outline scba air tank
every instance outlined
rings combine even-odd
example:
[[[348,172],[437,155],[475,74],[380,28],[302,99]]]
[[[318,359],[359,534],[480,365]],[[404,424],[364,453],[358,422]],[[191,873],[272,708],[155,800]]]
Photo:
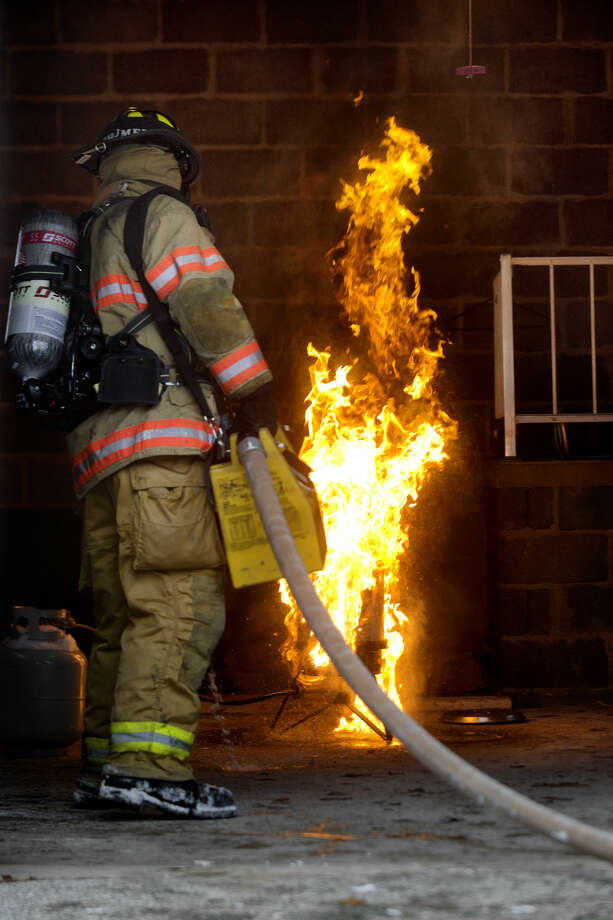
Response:
[[[78,226],[72,218],[56,210],[42,209],[34,212],[25,220],[20,230],[12,279],[6,335],[6,351],[11,370],[22,379],[43,378],[58,366],[61,360],[70,308],[70,295],[58,289],[59,283],[65,276],[65,264],[76,259],[78,247]]]
[[[73,638],[59,626],[40,622],[47,619],[58,625],[68,618],[65,610],[40,610],[17,606],[13,611],[13,623],[11,635],[0,642],[0,699],[4,700],[0,712],[0,742],[13,750],[25,753],[52,754],[60,752],[79,739],[82,733],[85,691],[86,660]]]

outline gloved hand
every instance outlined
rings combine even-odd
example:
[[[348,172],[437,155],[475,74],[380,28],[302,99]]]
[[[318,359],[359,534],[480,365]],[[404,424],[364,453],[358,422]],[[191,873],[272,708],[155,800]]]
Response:
[[[253,436],[257,437],[261,428],[268,428],[274,437],[278,425],[276,417],[272,383],[268,382],[264,384],[252,393],[240,400],[234,420],[233,428],[238,434],[239,443],[244,437]]]

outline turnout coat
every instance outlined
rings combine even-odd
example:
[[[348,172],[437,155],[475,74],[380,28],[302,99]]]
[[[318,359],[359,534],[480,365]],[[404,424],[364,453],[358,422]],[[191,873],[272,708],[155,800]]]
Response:
[[[244,310],[232,291],[234,274],[217,248],[211,233],[201,226],[188,205],[162,194],[152,201],[147,214],[143,250],[145,276],[160,299],[168,304],[169,310],[197,357],[197,369],[211,373],[227,397],[234,401],[248,395],[272,378]],[[80,498],[106,477],[135,461],[163,455],[205,455],[214,445],[214,436],[186,385],[165,388],[159,403],[153,407],[138,405],[104,407],[79,425],[68,437],[76,495]],[[101,166],[102,186],[95,203],[100,204],[112,197],[123,198],[96,219],[91,236],[91,298],[105,335],[114,335],[147,306],[146,298],[124,250],[123,237],[126,214],[133,199],[159,184],[181,188],[180,172],[174,156],[161,148],[137,146],[122,147],[103,159]],[[173,375],[172,359],[153,321],[137,334],[138,343],[155,351]],[[209,403],[214,406],[211,389],[204,381],[202,386]]]

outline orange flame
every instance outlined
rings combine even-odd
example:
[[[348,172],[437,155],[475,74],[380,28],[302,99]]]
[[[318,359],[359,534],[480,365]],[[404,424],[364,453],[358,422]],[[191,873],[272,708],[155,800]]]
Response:
[[[315,587],[339,629],[357,652],[364,637],[382,641],[379,683],[392,699],[399,703],[399,660],[416,628],[416,614],[403,611],[398,586],[399,568],[410,537],[404,525],[406,508],[414,505],[428,471],[446,459],[445,442],[456,435],[456,425],[440,407],[433,386],[438,363],[443,356],[443,342],[435,327],[436,313],[418,306],[419,276],[412,268],[410,280],[404,263],[403,239],[420,217],[400,200],[407,189],[418,196],[421,182],[430,172],[431,151],[414,132],[399,127],[393,118],[388,120],[381,158],[361,156],[358,165],[367,175],[353,186],[343,182],[337,209],[349,211],[348,230],[330,257],[331,268],[340,286],[339,297],[353,332],[361,344],[362,357],[332,370],[330,350],[318,351],[309,343],[311,390],[306,400],[308,433],[300,455],[311,466],[322,509],[328,544],[326,568],[314,576]],[[301,651],[301,617],[284,585],[281,594],[291,608],[285,621],[290,636],[285,651],[304,681],[329,677],[329,659],[312,636]],[[338,728],[360,732],[368,730],[360,719],[343,719]],[[383,632],[376,637],[377,615]],[[379,612],[371,609],[378,596]],[[367,712],[357,699],[353,705]]]

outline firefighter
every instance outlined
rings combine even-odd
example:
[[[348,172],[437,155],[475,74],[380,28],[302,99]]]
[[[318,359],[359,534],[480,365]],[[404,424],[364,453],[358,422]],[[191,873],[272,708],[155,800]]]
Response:
[[[81,502],[83,522],[82,586],[92,588],[96,631],[87,677],[83,763],[73,800],[84,807],[111,802],[196,818],[222,818],[236,814],[230,790],[195,782],[188,760],[199,718],[199,690],[224,627],[224,553],[205,483],[205,466],[215,441],[214,426],[205,421],[192,394],[177,375],[170,352],[153,321],[147,323],[136,334],[139,346],[153,350],[164,367],[160,401],[152,406],[137,404],[105,405],[68,435],[76,492]],[[242,307],[232,292],[233,273],[188,204],[161,194],[148,206],[142,251],[146,278],[189,344],[197,371],[208,373],[235,407],[239,438],[276,425],[270,372]],[[101,185],[95,204],[114,203],[96,218],[91,231],[91,284],[93,305],[106,337],[116,334],[148,305],[122,244],[126,212],[133,201],[159,184],[186,192],[198,174],[200,157],[164,113],[130,108],[104,129],[96,145],[76,151],[75,161],[98,175]],[[202,381],[203,394],[215,413],[213,388]]]

